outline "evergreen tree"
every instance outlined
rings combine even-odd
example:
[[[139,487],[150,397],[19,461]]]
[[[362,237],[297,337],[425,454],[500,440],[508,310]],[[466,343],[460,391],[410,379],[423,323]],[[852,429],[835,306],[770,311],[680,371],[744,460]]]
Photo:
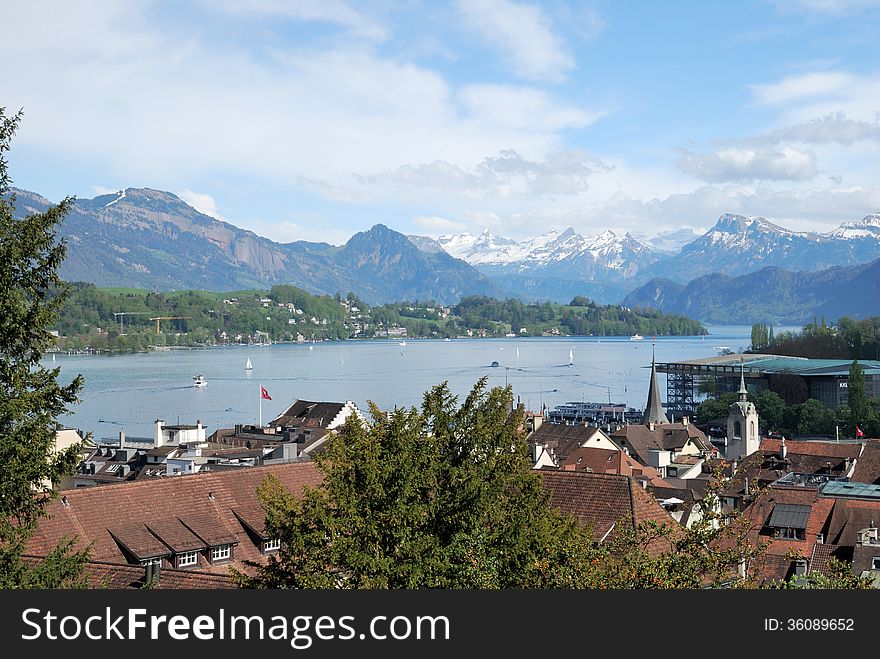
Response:
[[[54,339],[50,331],[63,301],[63,284],[56,272],[65,254],[65,244],[56,240],[55,229],[74,201],[69,198],[45,212],[17,220],[14,215],[15,196],[10,193],[10,182],[5,155],[22,114],[6,117],[4,108],[0,108],[0,391],[0,557],[0,588],[52,588],[81,584],[84,553],[71,551],[70,542],[64,542],[43,561],[23,560],[27,544],[49,499],[55,495],[51,484],[74,470],[78,459],[78,446],[59,452],[55,451],[56,419],[74,403],[82,386],[81,376],[66,386],[58,384],[59,369],[45,369],[39,362]]]
[[[851,414],[851,421],[853,425],[853,433],[855,433],[855,425],[864,426],[868,411],[868,401],[866,393],[866,384],[864,370],[857,360],[852,362],[849,373],[848,386],[848,404]]]

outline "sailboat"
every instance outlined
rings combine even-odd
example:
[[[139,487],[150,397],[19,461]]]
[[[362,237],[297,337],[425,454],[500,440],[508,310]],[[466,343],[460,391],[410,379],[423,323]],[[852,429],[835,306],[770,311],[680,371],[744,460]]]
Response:
[[[246,363],[245,370],[252,370],[253,368],[252,364],[249,358],[248,358]]]
[[[573,366],[573,349],[570,349],[569,358],[569,366]]]

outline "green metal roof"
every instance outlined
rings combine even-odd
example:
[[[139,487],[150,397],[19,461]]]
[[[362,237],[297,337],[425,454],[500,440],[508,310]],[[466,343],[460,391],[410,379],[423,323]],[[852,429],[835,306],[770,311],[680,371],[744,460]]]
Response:
[[[668,371],[670,366],[687,365],[697,366],[702,370],[712,371],[714,367],[734,368],[739,371],[741,357],[746,375],[761,373],[792,373],[803,376],[848,376],[851,365],[853,360],[833,359],[811,359],[773,355],[745,354],[743,355],[726,355],[715,358],[706,358],[687,361],[658,364],[658,370]],[[880,360],[858,360],[866,375],[880,375]]]
[[[880,485],[848,481],[830,481],[823,485],[820,491],[823,496],[836,497],[843,497],[880,500]]]

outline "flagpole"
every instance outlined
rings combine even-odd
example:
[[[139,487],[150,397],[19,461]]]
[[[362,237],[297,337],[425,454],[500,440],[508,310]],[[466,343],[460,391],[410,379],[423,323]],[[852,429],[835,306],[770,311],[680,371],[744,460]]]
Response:
[[[258,393],[259,395],[259,427],[262,428],[262,388],[260,384],[260,388]]]

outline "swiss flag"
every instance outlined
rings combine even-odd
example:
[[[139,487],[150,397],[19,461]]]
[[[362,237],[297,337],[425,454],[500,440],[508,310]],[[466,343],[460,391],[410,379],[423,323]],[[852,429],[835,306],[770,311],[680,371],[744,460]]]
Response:
[[[856,433],[856,437],[860,438],[865,436],[864,432],[860,429],[858,425],[856,425],[855,428]]]
[[[272,400],[271,396],[269,394],[265,388],[261,386],[260,388],[261,390],[261,399],[265,399]]]

